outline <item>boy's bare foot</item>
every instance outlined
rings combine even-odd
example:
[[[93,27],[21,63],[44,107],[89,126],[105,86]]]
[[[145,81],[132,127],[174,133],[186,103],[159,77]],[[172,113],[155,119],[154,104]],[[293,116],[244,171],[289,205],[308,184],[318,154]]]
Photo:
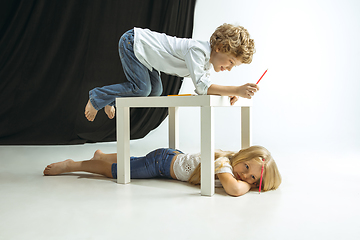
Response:
[[[62,173],[69,172],[69,167],[68,165],[74,162],[73,160],[69,159],[66,160],[61,162],[53,163],[47,166],[44,171],[43,174],[48,176],[53,175],[57,175]]]
[[[101,157],[103,153],[101,150],[96,150],[98,151],[95,151],[93,158],[89,159],[92,160],[101,160]]]
[[[106,105],[104,109],[104,110],[107,115],[109,119],[113,119],[115,115],[115,108],[113,106],[107,105]]]
[[[94,121],[95,118],[98,111],[94,108],[90,101],[91,100],[89,100],[85,108],[85,114],[86,118],[90,121]]]

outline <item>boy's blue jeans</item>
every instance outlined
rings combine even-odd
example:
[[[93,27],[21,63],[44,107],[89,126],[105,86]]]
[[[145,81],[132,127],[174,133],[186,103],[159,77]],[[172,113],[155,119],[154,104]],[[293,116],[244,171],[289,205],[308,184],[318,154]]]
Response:
[[[119,52],[120,58],[125,75],[128,81],[120,84],[115,84],[92,89],[89,93],[89,99],[95,109],[99,110],[107,105],[114,106],[115,104],[115,98],[120,97],[137,97],[156,96],[160,96],[163,90],[161,79],[157,70],[149,71],[137,58],[134,53],[133,45],[134,43],[134,30],[132,29],[123,34],[119,41]]]
[[[173,157],[183,152],[169,148],[162,148],[153,151],[142,157],[131,157],[130,159],[131,179],[152,178],[160,177],[165,178],[172,178],[170,172],[171,164]],[[111,169],[113,178],[116,179],[117,177],[117,163],[113,163]]]

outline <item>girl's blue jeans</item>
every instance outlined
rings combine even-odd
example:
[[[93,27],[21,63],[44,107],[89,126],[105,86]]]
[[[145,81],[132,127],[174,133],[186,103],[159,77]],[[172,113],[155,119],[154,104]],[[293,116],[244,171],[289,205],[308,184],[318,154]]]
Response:
[[[130,165],[131,175],[130,175],[132,179],[147,178],[154,178],[158,177],[167,178],[172,178],[170,172],[171,164],[173,157],[183,152],[169,148],[162,148],[153,151],[142,157],[130,157]],[[117,177],[117,163],[113,163],[111,169],[113,178],[116,179]]]
[[[89,99],[95,109],[99,110],[107,105],[114,106],[115,104],[115,98],[120,97],[137,97],[156,96],[160,96],[163,90],[161,79],[157,70],[150,71],[139,61],[135,55],[133,46],[134,42],[134,30],[132,29],[123,34],[119,41],[119,52],[120,58],[125,75],[128,81],[123,83],[94,88],[89,93]]]

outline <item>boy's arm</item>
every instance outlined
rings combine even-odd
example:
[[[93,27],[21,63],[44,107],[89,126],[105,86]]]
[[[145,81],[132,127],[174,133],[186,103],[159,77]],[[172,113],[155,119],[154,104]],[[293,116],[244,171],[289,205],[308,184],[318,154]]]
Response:
[[[246,193],[251,189],[251,185],[246,182],[240,180],[236,180],[230,173],[218,173],[217,175],[219,179],[227,194],[231,195],[232,196],[240,196]]]
[[[251,99],[255,92],[257,92],[259,89],[258,85],[253,83],[247,83],[247,84],[240,86],[226,86],[214,84],[211,84],[207,92],[208,95],[212,95],[231,96],[239,96],[245,98]]]

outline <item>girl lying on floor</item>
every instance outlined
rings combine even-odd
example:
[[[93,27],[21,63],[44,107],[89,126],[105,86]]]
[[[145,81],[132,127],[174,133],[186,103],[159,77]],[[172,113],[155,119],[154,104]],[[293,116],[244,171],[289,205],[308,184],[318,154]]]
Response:
[[[263,147],[259,146],[253,146],[236,152],[216,150],[215,155],[215,168],[216,186],[221,186],[225,189],[226,193],[232,196],[240,196],[246,193],[252,188],[259,188],[259,184],[262,191],[274,190],[278,188],[281,182],[281,177],[276,164],[269,151]],[[158,178],[170,178],[182,181],[186,181],[192,184],[200,184],[200,166],[201,158],[200,154],[186,154],[180,151],[169,148],[162,148],[153,151],[142,157],[130,157],[131,179]],[[74,161],[70,159],[60,162],[51,164],[46,167],[43,173],[47,176],[56,175],[69,172],[86,172],[100,174],[110,178],[117,179],[117,153],[105,154],[101,150],[97,150],[92,159],[85,161]]]

